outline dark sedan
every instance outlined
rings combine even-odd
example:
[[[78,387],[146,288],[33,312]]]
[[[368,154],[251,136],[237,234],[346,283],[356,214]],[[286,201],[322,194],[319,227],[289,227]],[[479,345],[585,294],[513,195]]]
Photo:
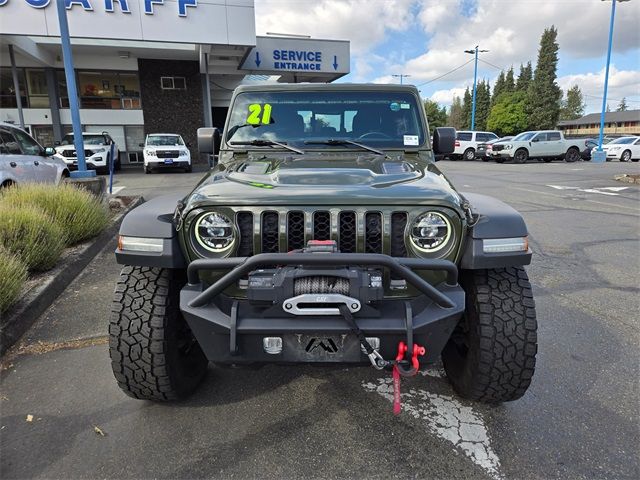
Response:
[[[486,162],[492,158],[489,155],[489,153],[492,149],[493,144],[506,142],[512,139],[512,136],[504,137],[488,141],[489,142],[479,143],[476,152],[476,158],[480,159]]]

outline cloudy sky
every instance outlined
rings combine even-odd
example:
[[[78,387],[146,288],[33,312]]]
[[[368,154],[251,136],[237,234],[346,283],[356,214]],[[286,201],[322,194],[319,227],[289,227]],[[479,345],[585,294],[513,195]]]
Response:
[[[418,85],[422,95],[446,105],[450,105],[453,94],[461,94],[473,81],[473,57],[463,52],[478,45],[490,52],[482,54],[478,72],[479,78],[487,78],[493,83],[501,68],[515,67],[517,72],[520,64],[529,61],[535,63],[540,36],[546,26],[554,25],[558,28],[559,55],[558,82],[564,90],[577,83],[584,93],[588,112],[599,110],[601,104],[611,2],[599,0],[255,0],[258,34],[269,32],[310,35],[317,38],[345,39],[351,42],[351,74],[343,80],[353,82],[399,82],[392,74],[410,74],[406,81]],[[616,18],[608,97],[611,108],[615,109],[621,98],[626,97],[630,108],[640,108],[640,0],[632,0],[616,4]]]

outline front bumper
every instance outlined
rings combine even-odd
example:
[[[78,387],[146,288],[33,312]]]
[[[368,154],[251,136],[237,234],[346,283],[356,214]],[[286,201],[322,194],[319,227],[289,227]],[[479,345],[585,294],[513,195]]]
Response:
[[[181,291],[180,308],[196,338],[209,360],[215,363],[369,363],[368,359],[346,321],[339,315],[294,315],[286,312],[279,303],[265,308],[244,299],[235,299],[222,294],[226,288],[257,269],[270,266],[292,266],[313,272],[313,268],[331,268],[357,265],[356,269],[374,266],[387,269],[420,291],[420,295],[407,299],[383,299],[370,302],[352,316],[366,337],[376,337],[380,339],[379,353],[387,360],[395,357],[399,341],[406,341],[409,333],[413,333],[413,341],[427,348],[424,362],[436,361],[464,311],[465,293],[457,283],[457,267],[449,261],[408,258],[394,258],[379,254],[297,254],[260,254],[247,259],[239,258],[197,260],[190,264],[188,270],[189,283]],[[447,270],[447,281],[435,287],[424,281],[414,270]],[[230,271],[210,287],[204,287],[199,281],[198,272],[204,270]],[[266,352],[262,344],[265,337],[278,337],[282,339],[283,350],[276,354]]]
[[[493,158],[501,158],[508,159],[513,158],[512,152],[508,151],[491,151],[490,155],[492,159]]]
[[[163,159],[153,160],[148,160],[145,165],[149,168],[173,168],[177,167],[180,168],[188,167],[191,163],[189,159],[183,157]]]

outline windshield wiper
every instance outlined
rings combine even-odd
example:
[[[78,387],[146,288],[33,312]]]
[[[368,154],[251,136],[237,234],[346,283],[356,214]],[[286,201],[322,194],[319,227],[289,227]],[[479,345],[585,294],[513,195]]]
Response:
[[[385,155],[385,153],[379,150],[374,148],[351,140],[345,139],[329,139],[325,140],[311,140],[303,142],[306,144],[313,144],[336,145],[353,145],[380,155]]]
[[[240,145],[263,146],[279,146],[295,153],[300,154],[305,154],[305,151],[290,146],[285,143],[280,142],[271,140],[261,139],[256,139],[249,141],[234,141],[228,142],[232,145]]]

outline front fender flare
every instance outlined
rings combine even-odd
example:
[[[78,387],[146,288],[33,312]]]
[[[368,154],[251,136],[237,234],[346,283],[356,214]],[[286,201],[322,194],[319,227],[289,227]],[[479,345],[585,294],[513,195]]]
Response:
[[[472,212],[477,219],[476,223],[468,229],[460,265],[462,269],[485,269],[527,265],[531,262],[532,253],[530,249],[524,252],[485,253],[483,249],[483,239],[519,238],[528,236],[528,231],[523,218],[516,210],[499,200],[485,195],[468,193],[462,193],[471,206]]]

